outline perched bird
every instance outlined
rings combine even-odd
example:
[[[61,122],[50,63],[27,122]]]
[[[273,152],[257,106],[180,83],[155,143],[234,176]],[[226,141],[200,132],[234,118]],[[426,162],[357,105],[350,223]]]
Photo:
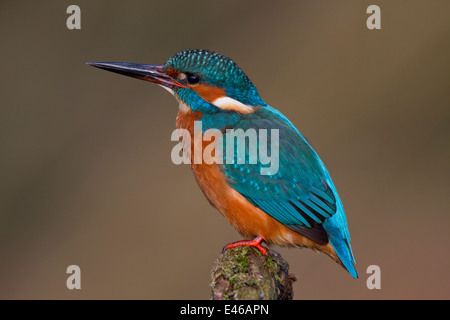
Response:
[[[266,251],[261,242],[283,246],[305,247],[325,253],[341,265],[354,277],[358,277],[354,264],[355,260],[351,249],[349,232],[343,206],[329,173],[318,155],[297,129],[282,113],[270,106],[260,97],[256,88],[244,72],[229,58],[209,50],[186,50],[173,55],[162,65],[155,65],[115,62],[95,62],[87,64],[106,70],[155,83],[163,87],[175,96],[179,104],[179,111],[176,122],[177,128],[187,130],[193,137],[196,127],[201,121],[201,130],[217,129],[225,137],[230,134],[230,129],[255,130],[264,129],[277,130],[279,140],[268,144],[277,148],[278,156],[276,170],[262,174],[262,169],[268,167],[259,159],[251,164],[248,158],[238,161],[237,156],[219,150],[216,155],[223,161],[205,162],[191,161],[191,167],[198,184],[207,198],[243,236],[249,239],[228,244],[225,249],[243,245],[255,246],[265,255]],[[252,145],[246,142],[244,151],[251,151]],[[191,139],[190,151],[194,150],[195,139]],[[204,151],[207,144],[202,142],[201,147]],[[194,151],[189,155],[194,158]]]

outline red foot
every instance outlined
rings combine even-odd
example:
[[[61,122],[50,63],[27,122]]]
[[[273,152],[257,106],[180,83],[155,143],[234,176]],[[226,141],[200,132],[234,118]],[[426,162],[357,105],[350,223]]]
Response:
[[[262,246],[261,243],[264,239],[261,237],[259,236],[251,240],[245,240],[234,242],[229,244],[224,247],[224,250],[240,246],[250,246],[255,247],[260,250],[260,251],[263,255],[267,255],[267,249]]]

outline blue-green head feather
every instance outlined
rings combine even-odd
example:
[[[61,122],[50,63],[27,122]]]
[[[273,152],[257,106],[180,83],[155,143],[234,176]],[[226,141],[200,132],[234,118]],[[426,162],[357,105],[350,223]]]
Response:
[[[226,96],[236,100],[244,104],[253,106],[260,105],[265,105],[265,103],[260,97],[256,88],[245,73],[241,70],[237,64],[229,58],[213,51],[200,49],[194,49],[180,52],[174,55],[165,62],[163,69],[164,72],[175,75],[179,82],[187,86],[189,88],[175,87],[175,93],[181,100],[189,105],[192,109],[210,113],[214,113],[219,112],[218,108],[213,105],[209,106],[210,101],[206,101],[194,91],[194,86],[200,86],[204,85],[213,87],[223,89]]]

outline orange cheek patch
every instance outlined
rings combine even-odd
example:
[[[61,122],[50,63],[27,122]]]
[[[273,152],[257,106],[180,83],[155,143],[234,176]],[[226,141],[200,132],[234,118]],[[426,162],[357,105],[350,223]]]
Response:
[[[169,67],[165,72],[167,75],[175,79],[177,79],[179,74],[179,72],[175,70],[174,69]]]
[[[237,112],[243,114],[249,114],[254,112],[255,108],[252,106],[244,104],[238,101],[227,96],[225,90],[221,88],[214,86],[206,84],[200,84],[198,85],[188,87],[193,90],[204,100],[209,103],[210,103],[223,110],[232,111]]]
[[[196,91],[201,98],[210,103],[211,103],[217,99],[226,96],[225,90],[224,89],[209,85],[205,84],[199,84],[201,85],[193,86],[190,88],[195,91]]]

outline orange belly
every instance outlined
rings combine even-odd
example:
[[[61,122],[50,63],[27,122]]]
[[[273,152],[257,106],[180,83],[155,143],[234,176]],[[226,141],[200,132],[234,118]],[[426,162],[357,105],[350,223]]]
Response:
[[[203,162],[200,164],[194,164],[194,143],[202,143],[202,151],[209,144],[215,142],[205,141],[207,142],[191,140],[191,167],[198,184],[210,203],[220,211],[239,233],[248,238],[259,236],[263,237],[266,242],[284,246],[291,246],[306,247],[324,252],[335,260],[339,262],[338,258],[330,243],[324,244],[320,244],[303,236],[292,230],[252,204],[233,188],[230,185],[225,175],[217,164],[207,164]],[[180,111],[177,118],[177,128],[187,129],[190,133],[194,138],[194,121],[198,120],[203,115],[199,112],[194,112],[190,111]]]

